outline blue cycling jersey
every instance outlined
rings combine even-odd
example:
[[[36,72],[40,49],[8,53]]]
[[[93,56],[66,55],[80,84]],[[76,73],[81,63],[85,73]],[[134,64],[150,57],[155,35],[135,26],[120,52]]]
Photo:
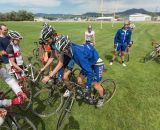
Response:
[[[131,30],[130,28],[126,30],[125,31],[122,27],[122,29],[119,29],[116,34],[114,40],[114,44],[121,44],[125,45],[130,44],[132,31]]]
[[[86,87],[89,88],[91,87],[93,80],[94,74],[92,66],[95,65],[99,57],[98,53],[94,47],[88,44],[81,45],[77,45],[73,43],[71,44],[72,58],[75,62],[77,64],[86,72],[87,78]]]

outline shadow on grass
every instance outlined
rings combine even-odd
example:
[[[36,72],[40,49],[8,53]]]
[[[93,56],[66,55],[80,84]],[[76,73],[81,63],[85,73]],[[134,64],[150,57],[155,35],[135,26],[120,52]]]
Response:
[[[68,124],[65,125],[63,129],[64,130],[80,130],[80,126],[77,120],[75,120],[75,119],[72,115],[71,117],[70,115]]]
[[[46,130],[45,124],[43,120],[39,117],[35,116],[36,115],[31,112],[32,111],[31,108],[26,111],[21,111],[23,110],[17,111],[23,115],[28,117],[30,121],[34,124],[37,129],[37,130],[41,129],[39,130]]]
[[[159,64],[160,64],[160,56],[156,58],[155,57],[155,61]]]

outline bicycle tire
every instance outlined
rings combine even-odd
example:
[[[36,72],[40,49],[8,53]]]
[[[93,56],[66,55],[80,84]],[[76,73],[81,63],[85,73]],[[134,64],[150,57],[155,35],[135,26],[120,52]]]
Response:
[[[39,117],[49,117],[53,115],[58,111],[59,111],[62,105],[63,101],[63,97],[61,93],[57,90],[55,90],[47,88],[44,88],[42,89],[36,93],[33,97],[32,109],[33,113]]]
[[[67,113],[70,112],[71,106],[72,103],[74,99],[71,97],[73,97],[73,93],[70,93],[72,94],[68,97],[67,98],[64,102],[62,106],[61,112],[59,117],[58,120],[56,127],[57,130],[58,130],[62,127],[62,123],[63,123]]]
[[[26,101],[25,100],[23,104],[17,106],[22,110],[25,111],[29,109],[32,103],[32,90],[30,86],[29,82],[25,82],[23,87],[21,88],[22,90],[26,95],[27,96],[27,100]]]
[[[8,114],[5,120],[5,122],[1,127],[0,125],[0,130],[37,130],[34,124],[33,123],[27,116],[18,114],[16,113],[9,113],[9,116]]]
[[[157,55],[156,50],[154,50],[146,54],[145,58],[144,56],[144,61],[145,63],[154,59],[154,57],[155,59]]]
[[[104,88],[105,92],[105,102],[109,102],[112,98],[114,95],[116,91],[116,82],[115,84],[114,80],[110,79],[106,79],[102,81],[101,86]]]

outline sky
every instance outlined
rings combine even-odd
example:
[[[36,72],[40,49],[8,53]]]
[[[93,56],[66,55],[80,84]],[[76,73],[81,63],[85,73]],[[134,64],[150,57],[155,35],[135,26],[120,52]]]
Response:
[[[105,13],[109,13],[122,11],[133,8],[143,8],[149,11],[155,11],[160,12],[160,0],[103,0],[103,5],[102,7],[101,5],[101,0],[0,0],[0,12],[8,12],[12,11],[25,10],[29,11],[33,13],[38,13],[57,14],[83,14],[87,12],[101,12],[101,6],[102,8],[102,11]]]

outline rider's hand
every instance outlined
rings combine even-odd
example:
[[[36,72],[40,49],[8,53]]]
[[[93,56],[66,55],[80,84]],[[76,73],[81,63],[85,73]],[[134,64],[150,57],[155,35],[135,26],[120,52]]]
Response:
[[[41,68],[40,71],[42,72],[46,69],[43,68]]]
[[[0,117],[5,118],[6,114],[7,114],[7,110],[3,108],[0,108]]]
[[[128,44],[129,49],[132,45],[133,44]]]
[[[117,44],[114,44],[114,48],[116,49],[117,48]]]
[[[42,55],[41,60],[43,64],[44,61],[44,57]]]
[[[50,76],[44,76],[44,78],[42,80],[43,83],[47,83],[50,79]]]

